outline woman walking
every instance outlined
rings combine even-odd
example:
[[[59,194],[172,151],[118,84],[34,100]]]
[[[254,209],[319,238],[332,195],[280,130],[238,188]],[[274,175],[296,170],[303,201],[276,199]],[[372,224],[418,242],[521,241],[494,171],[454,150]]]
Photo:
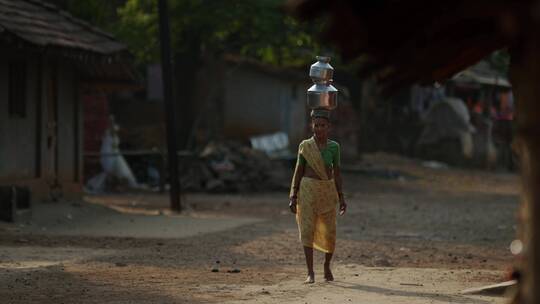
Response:
[[[338,143],[327,138],[330,130],[329,111],[325,110],[312,110],[311,115],[311,125],[313,133],[313,137],[303,141],[299,146],[298,158],[292,182],[289,207],[296,215],[301,241],[304,247],[308,275],[305,283],[315,283],[315,277],[313,267],[313,248],[325,253],[324,272],[325,281],[333,281],[333,276],[330,267],[330,263],[335,249],[336,233],[336,206],[339,201],[339,212],[342,216],[347,208],[342,191],[342,182],[340,172],[340,147]]]

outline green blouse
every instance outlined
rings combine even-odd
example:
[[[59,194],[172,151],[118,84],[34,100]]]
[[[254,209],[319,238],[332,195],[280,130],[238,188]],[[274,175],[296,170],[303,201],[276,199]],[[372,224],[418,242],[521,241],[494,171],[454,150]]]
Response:
[[[321,150],[321,155],[324,162],[326,166],[333,167],[339,167],[340,165],[340,146],[337,142],[330,140],[329,139],[325,148]],[[306,161],[304,157],[299,153],[298,156],[298,163],[301,165],[305,165]]]

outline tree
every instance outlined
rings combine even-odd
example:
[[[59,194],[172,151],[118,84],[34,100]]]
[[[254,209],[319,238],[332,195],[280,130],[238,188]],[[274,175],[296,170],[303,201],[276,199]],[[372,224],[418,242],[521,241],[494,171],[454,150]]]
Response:
[[[313,61],[313,55],[320,52],[321,48],[314,38],[320,27],[321,23],[301,24],[280,10],[281,0],[229,0],[225,1],[205,0],[169,0],[169,11],[171,26],[171,38],[175,76],[176,99],[179,107],[181,145],[185,146],[198,112],[198,107],[206,101],[197,94],[197,88],[204,85],[208,78],[199,74],[207,72],[204,67],[218,61],[222,54],[230,53],[252,58],[264,63],[279,66],[296,66],[308,64]],[[140,66],[158,61],[159,52],[157,0],[128,0],[118,11],[119,18],[115,31],[122,40],[128,43]]]
[[[176,98],[181,110],[179,114],[181,124],[179,130],[184,144],[188,137],[196,116],[196,106],[205,100],[195,100],[197,87],[208,77],[196,77],[211,62],[218,62],[222,54],[233,54],[255,59],[266,64],[285,67],[298,66],[307,66],[312,63],[315,55],[323,53],[330,54],[330,50],[322,48],[316,38],[322,27],[323,21],[308,23],[301,23],[281,10],[282,0],[169,0],[169,11],[171,26],[171,37],[175,79]],[[159,61],[158,0],[101,0],[91,1],[69,0],[55,0],[55,2],[75,15],[112,32],[119,40],[127,44],[130,50],[135,56],[136,64],[143,73],[147,64]]]
[[[90,23],[104,29],[104,30],[114,32],[115,27],[117,20],[117,9],[125,4],[126,0],[95,0],[91,1],[69,0],[48,0],[48,1],[69,12],[73,15]]]
[[[508,74],[510,63],[510,55],[506,49],[501,49],[503,50],[498,50],[492,53],[487,59],[490,64],[494,69],[503,74],[506,75]]]
[[[232,53],[254,58],[269,64],[284,66],[303,64],[312,60],[313,53],[322,50],[312,34],[319,32],[320,24],[301,24],[280,10],[281,0],[231,0],[223,1],[201,0],[170,0],[170,14],[173,52],[177,54],[189,54],[193,55],[207,53],[214,55],[225,53]],[[120,21],[116,30],[119,36],[130,45],[140,63],[156,61],[159,53],[157,19],[157,0],[129,0],[118,11]]]

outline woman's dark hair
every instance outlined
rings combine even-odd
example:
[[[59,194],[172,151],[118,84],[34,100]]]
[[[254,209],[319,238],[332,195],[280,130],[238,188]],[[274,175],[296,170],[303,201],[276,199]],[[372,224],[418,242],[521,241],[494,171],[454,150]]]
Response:
[[[316,118],[321,118],[326,119],[329,123],[330,121],[330,111],[322,109],[315,109],[311,111],[311,115],[310,115],[312,120]]]

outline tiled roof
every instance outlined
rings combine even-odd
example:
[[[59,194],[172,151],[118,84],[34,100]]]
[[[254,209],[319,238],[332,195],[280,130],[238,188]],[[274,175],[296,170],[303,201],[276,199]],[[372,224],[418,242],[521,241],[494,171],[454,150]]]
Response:
[[[126,50],[126,46],[113,38],[112,36],[93,26],[88,23],[74,17],[68,13],[49,3],[39,0],[0,0],[0,35],[5,34],[10,34],[30,44],[42,47],[53,47],[66,49],[87,51],[102,55],[109,55]]]

